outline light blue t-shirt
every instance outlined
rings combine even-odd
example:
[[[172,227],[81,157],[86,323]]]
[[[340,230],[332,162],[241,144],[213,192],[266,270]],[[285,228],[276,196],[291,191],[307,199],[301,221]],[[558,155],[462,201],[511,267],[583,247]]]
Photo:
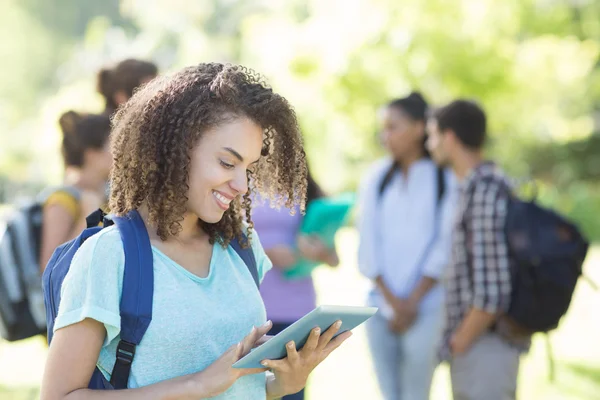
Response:
[[[140,387],[203,370],[220,357],[223,353],[250,333],[252,326],[260,326],[266,322],[265,308],[252,277],[243,261],[231,246],[224,249],[220,244],[214,244],[209,274],[206,278],[201,278],[184,269],[153,246],[154,278],[153,317],[148,329],[136,351],[128,384],[129,388]],[[97,365],[108,380],[114,364],[120,329],[119,309],[124,267],[124,254],[119,232],[115,227],[110,227],[88,239],[77,252],[61,289],[61,302],[55,324],[55,331],[88,318],[104,323],[107,336],[100,353]],[[226,393],[214,398],[225,400],[262,400],[266,398],[264,373],[242,377]],[[272,266],[261,245],[257,233],[252,230],[252,246],[256,259],[260,280]]]

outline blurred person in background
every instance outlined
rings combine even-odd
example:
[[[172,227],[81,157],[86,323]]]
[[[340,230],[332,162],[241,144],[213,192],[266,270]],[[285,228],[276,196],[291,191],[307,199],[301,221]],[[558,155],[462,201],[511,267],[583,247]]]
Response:
[[[460,182],[460,190],[457,205],[457,219],[454,230],[452,250],[452,261],[445,280],[446,296],[446,321],[442,352],[442,357],[450,362],[450,370],[454,400],[507,400],[516,398],[517,382],[520,354],[529,347],[529,337],[509,341],[502,333],[503,326],[498,318],[510,305],[512,287],[508,246],[504,230],[511,184],[504,172],[492,162],[484,160],[482,151],[486,137],[486,115],[478,104],[465,100],[457,100],[434,112],[428,124],[428,146],[434,159],[441,165],[451,166]]]
[[[359,196],[359,267],[361,272],[373,281],[374,286],[369,296],[368,304],[380,308],[377,314],[367,322],[367,336],[380,389],[385,400],[428,400],[434,370],[437,364],[437,349],[441,339],[443,319],[443,287],[438,283],[449,261],[455,184],[452,172],[438,168],[430,158],[425,146],[425,135],[427,103],[419,93],[412,93],[408,97],[396,99],[383,108],[381,115],[383,129],[381,138],[389,154],[386,158],[375,163],[362,181]]]
[[[288,279],[284,276],[284,271],[294,265],[300,257],[337,267],[339,262],[336,250],[328,248],[321,240],[313,236],[301,235],[300,230],[303,218],[297,207],[294,215],[290,215],[290,210],[271,208],[268,202],[258,202],[252,209],[252,220],[267,255],[273,263],[273,268],[265,276],[260,289],[267,313],[267,317],[274,323],[269,335],[276,335],[316,307],[316,293],[312,277]],[[312,176],[309,170],[307,178],[307,206],[311,201],[326,196]],[[296,394],[285,396],[282,400],[304,400],[304,389]]]
[[[64,180],[60,187],[51,189],[44,202],[39,264],[42,272],[56,247],[63,243],[76,237],[86,226],[85,219],[87,215],[101,207],[106,201],[106,185],[112,163],[112,158],[109,148],[110,120],[106,114],[99,115],[79,113],[74,111],[68,111],[60,117],[59,122],[62,132],[62,154],[65,167]]]
[[[105,98],[105,109],[104,113],[111,115],[115,112],[117,108],[131,98],[135,89],[155,78],[158,73],[158,68],[154,63],[147,61],[135,59],[127,59],[120,62],[111,68],[104,68],[99,71],[97,78],[97,90]]]

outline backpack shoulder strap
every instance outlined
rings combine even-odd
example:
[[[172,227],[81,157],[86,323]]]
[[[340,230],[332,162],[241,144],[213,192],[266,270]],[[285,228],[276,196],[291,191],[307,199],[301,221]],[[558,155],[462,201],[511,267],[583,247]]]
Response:
[[[437,200],[436,207],[439,209],[442,200],[445,194],[446,188],[446,179],[445,172],[444,168],[438,166],[437,169],[437,176],[436,174],[437,182]]]
[[[257,288],[260,286],[260,282],[258,274],[258,270],[253,250],[250,245],[246,248],[243,247],[238,239],[234,238],[230,243],[232,247],[244,262],[252,276]],[[247,241],[248,239],[246,235],[242,233],[242,240]]]
[[[387,170],[382,178],[378,187],[378,199],[381,199],[386,188],[387,188],[391,181],[394,175],[399,168],[399,167],[398,163],[394,162],[393,162]]]
[[[111,385],[116,389],[126,389],[136,347],[141,341],[152,319],[153,288],[154,284],[152,250],[147,230],[138,212],[134,210],[124,217],[114,217],[113,219],[119,230],[123,245],[125,257],[125,263],[120,308],[121,326],[120,339],[117,349],[116,361],[111,376]]]

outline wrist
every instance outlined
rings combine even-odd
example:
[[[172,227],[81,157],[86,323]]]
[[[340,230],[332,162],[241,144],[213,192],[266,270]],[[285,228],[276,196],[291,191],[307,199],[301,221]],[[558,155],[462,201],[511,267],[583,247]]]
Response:
[[[196,373],[176,378],[169,384],[162,387],[161,394],[159,397],[167,399],[174,399],[191,400],[193,399],[210,397],[210,394],[203,383],[202,374],[200,373]]]
[[[280,382],[276,377],[272,374],[267,373],[266,384],[266,391],[268,400],[275,399],[279,399],[287,394]]]
[[[182,391],[187,395],[184,397],[203,398],[210,396],[210,395],[204,381],[202,371],[186,376],[187,379],[184,380],[182,386]]]
[[[417,308],[421,301],[422,297],[419,293],[412,293],[408,298],[407,300],[410,306]]]

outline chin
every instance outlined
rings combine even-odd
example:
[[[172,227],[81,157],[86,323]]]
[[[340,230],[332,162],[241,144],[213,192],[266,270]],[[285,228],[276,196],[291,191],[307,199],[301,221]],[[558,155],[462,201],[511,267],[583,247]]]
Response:
[[[200,217],[198,218],[205,222],[210,224],[214,224],[217,223],[223,218],[224,212],[212,212],[210,213],[206,213],[198,216]]]

